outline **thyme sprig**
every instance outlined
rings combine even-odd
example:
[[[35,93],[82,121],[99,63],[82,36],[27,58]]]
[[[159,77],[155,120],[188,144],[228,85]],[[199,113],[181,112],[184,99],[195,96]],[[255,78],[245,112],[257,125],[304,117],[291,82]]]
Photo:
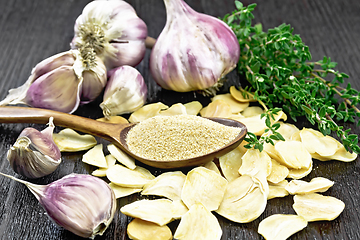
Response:
[[[246,78],[249,85],[247,89],[253,93],[255,99],[262,102],[269,108],[264,116],[268,122],[267,127],[271,134],[267,137],[256,138],[251,132],[247,137],[248,145],[262,150],[263,143],[280,138],[281,134],[277,133],[278,124],[271,124],[270,119],[274,112],[279,111],[280,107],[295,121],[300,117],[305,117],[313,125],[317,124],[319,130],[325,135],[335,132],[347,150],[360,153],[357,134],[350,134],[351,129],[346,129],[338,124],[339,121],[346,122],[355,122],[356,117],[360,117],[360,111],[358,107],[360,100],[360,92],[352,88],[350,84],[345,87],[340,86],[349,75],[335,70],[337,63],[326,57],[319,61],[313,62],[309,48],[305,45],[299,35],[293,33],[293,28],[285,23],[264,32],[261,24],[252,25],[253,14],[256,4],[245,6],[240,1],[235,1],[236,9],[230,14],[225,15],[223,19],[234,31],[240,43],[241,53],[237,68],[238,72]],[[357,124],[360,125],[360,119]]]

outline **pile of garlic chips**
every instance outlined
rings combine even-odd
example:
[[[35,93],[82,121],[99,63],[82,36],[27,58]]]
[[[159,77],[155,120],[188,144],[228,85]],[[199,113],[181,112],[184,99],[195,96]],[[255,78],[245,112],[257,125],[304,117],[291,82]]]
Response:
[[[67,128],[54,135],[55,142],[62,151],[73,151],[88,150],[83,156],[83,162],[98,167],[92,174],[99,177],[106,177],[117,198],[121,198],[136,193],[141,194],[141,199],[120,208],[122,213],[133,218],[126,230],[130,239],[221,239],[222,230],[214,212],[236,223],[248,223],[258,218],[264,211],[269,199],[293,195],[294,202],[293,207],[296,214],[274,214],[262,220],[258,227],[258,232],[266,239],[285,239],[306,227],[309,222],[336,219],[341,213],[345,206],[341,200],[320,194],[332,187],[335,182],[322,177],[317,177],[308,182],[301,180],[312,171],[314,158],[321,161],[334,160],[348,162],[357,159],[356,153],[349,153],[340,142],[313,129],[307,128],[299,129],[294,125],[285,122],[287,117],[285,113],[279,112],[273,121],[281,124],[279,131],[286,141],[275,141],[275,145],[265,144],[263,151],[243,148],[245,141],[237,148],[213,162],[193,168],[186,174],[179,170],[167,171],[155,177],[147,168],[136,165],[135,160],[127,155],[114,145],[110,144],[106,146],[109,154],[105,155],[104,146],[97,143],[95,138],[89,135],[81,135]],[[169,107],[161,102],[148,104],[131,114],[128,120],[120,116],[97,120],[120,123],[139,122],[152,117],[162,115],[169,116],[183,114],[199,115],[205,117],[217,117],[235,119],[245,124],[249,131],[261,137],[266,128],[265,119],[259,116],[265,111],[257,106],[250,106],[251,98],[244,98],[242,93],[234,87],[230,87],[230,93],[215,96],[209,105],[203,107],[200,102],[195,101],[184,104],[178,103]],[[175,220],[180,220],[174,235],[167,224]]]

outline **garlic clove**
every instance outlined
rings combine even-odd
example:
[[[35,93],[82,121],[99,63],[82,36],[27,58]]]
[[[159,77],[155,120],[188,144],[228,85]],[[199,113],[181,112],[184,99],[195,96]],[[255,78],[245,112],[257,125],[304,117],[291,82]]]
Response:
[[[76,20],[74,28],[74,37],[70,45],[74,49],[86,46],[90,46],[106,65],[107,69],[110,69],[124,65],[136,66],[144,57],[146,49],[145,44],[145,40],[147,36],[147,27],[144,21],[138,17],[133,7],[125,1],[109,0],[111,1],[95,1],[91,2],[85,6],[82,13]]]
[[[240,48],[239,43],[233,31],[222,21],[214,17],[196,12],[191,8],[182,0],[165,0],[167,18],[165,26],[158,38],[151,52],[150,61],[150,71],[155,81],[163,88],[180,92],[185,92],[197,90],[203,90],[215,86],[218,82],[221,79],[235,67],[238,61],[240,53]],[[185,44],[184,39],[187,40]]]
[[[97,58],[91,50],[85,48],[80,51],[76,50],[70,50],[63,53],[57,54],[42,61],[36,65],[27,81],[21,86],[14,89],[10,89],[8,94],[5,99],[0,102],[0,106],[8,105],[23,104],[33,107],[49,109],[69,113],[73,113],[81,103],[86,103],[95,99],[100,94],[106,83],[107,79],[106,70],[105,66],[99,58]]]
[[[102,235],[110,224],[114,216],[116,209],[116,201],[114,193],[107,183],[99,178],[83,174],[70,174],[62,178],[47,185],[38,185],[27,182],[5,174],[1,173],[0,174],[10,178],[21,183],[25,184],[38,200],[45,210],[50,218],[58,225],[75,234],[82,237],[94,239],[96,235]]]
[[[99,70],[97,72],[91,71],[84,71],[83,73],[83,77],[84,81],[82,85],[81,94],[81,103],[84,104],[88,103],[96,99],[101,93],[106,85],[107,82],[105,65],[101,64],[98,64],[102,61],[97,58],[97,65]]]
[[[64,66],[73,66],[75,59],[74,55],[69,51],[65,51],[67,52],[62,52],[45,59],[37,64],[32,71],[32,78],[35,79],[46,73],[56,69],[59,67]]]
[[[39,178],[49,174],[55,171],[61,162],[61,154],[59,149],[56,145],[52,138],[52,134],[55,127],[51,117],[49,121],[49,126],[42,131],[41,132],[33,128],[25,128],[20,134],[14,145],[7,151],[7,158],[12,168],[19,174],[29,178]]]
[[[67,66],[62,66],[41,76],[35,81],[31,85],[26,93],[25,102],[29,105],[33,107],[41,108],[50,109],[63,112],[72,112],[76,110],[80,103],[80,99],[79,97],[81,89],[81,80],[78,79],[71,67]]]
[[[139,109],[145,104],[147,96],[147,87],[143,78],[141,74],[134,68],[130,66],[123,66],[116,69],[111,76],[108,82],[104,92],[103,101],[100,105],[103,111],[105,118],[109,118],[111,116],[118,115],[126,113],[131,113]]]

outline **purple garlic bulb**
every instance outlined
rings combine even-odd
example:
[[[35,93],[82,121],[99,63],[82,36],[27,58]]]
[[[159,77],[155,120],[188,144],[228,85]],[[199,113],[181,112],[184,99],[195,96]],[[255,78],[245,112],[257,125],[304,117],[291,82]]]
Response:
[[[106,87],[104,92],[103,101],[100,105],[106,118],[113,116],[127,113],[131,113],[139,109],[145,104],[147,96],[147,87],[143,78],[141,74],[134,68],[130,66],[122,66],[113,70]]]
[[[45,210],[50,218],[59,226],[81,237],[94,239],[96,235],[102,235],[108,227],[112,221],[116,210],[116,199],[113,191],[106,182],[99,178],[89,175],[73,173],[62,178],[47,185],[39,185],[30,183],[2,173],[0,173],[2,175],[24,184],[25,184],[38,200]]]
[[[145,40],[147,36],[147,27],[144,21],[138,17],[133,7],[125,1],[119,0],[101,0],[88,3],[84,8],[82,13],[76,20],[74,28],[75,34],[71,44],[72,49],[82,48],[86,46],[93,48],[95,52],[104,62],[108,70],[120,66],[125,65],[136,66],[144,57],[146,49],[145,44]]]
[[[159,86],[165,89],[181,92],[185,92],[197,90],[204,90],[217,85],[218,81],[231,71],[235,67],[238,62],[240,51],[239,43],[235,34],[224,22],[214,17],[194,11],[182,0],[164,0],[167,16],[166,24],[158,38],[152,50],[150,58],[150,68],[152,76]]]
[[[52,118],[50,118],[47,128],[40,132],[37,129],[29,127],[24,129],[20,134],[15,143],[7,152],[7,158],[11,166],[15,172],[28,178],[39,178],[48,175],[55,171],[61,162],[61,154],[59,149],[53,139],[53,131],[55,127]]]
[[[72,50],[57,54],[46,59],[37,64],[32,71],[32,73],[26,82],[18,88],[9,90],[9,93],[5,99],[0,102],[0,106],[9,105],[24,104],[32,107],[50,109],[62,112],[72,113],[77,109],[80,104],[90,102],[100,95],[106,84],[107,80],[106,68],[102,61],[94,55],[93,51],[89,48],[85,48],[80,50]]]

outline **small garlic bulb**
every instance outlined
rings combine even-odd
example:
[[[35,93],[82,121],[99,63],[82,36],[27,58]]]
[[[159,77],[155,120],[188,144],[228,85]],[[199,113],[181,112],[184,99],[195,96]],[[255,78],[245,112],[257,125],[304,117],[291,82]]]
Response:
[[[108,81],[107,85],[104,92],[103,101],[100,105],[106,118],[113,116],[127,113],[131,113],[139,109],[145,104],[147,96],[147,87],[143,78],[141,74],[134,68],[130,66],[122,66],[113,70],[111,76]]]
[[[37,64],[32,71],[32,74],[24,84],[18,88],[9,90],[9,93],[5,99],[0,102],[0,106],[8,105],[23,104],[33,107],[56,110],[61,112],[72,113],[77,109],[80,104],[90,102],[100,95],[107,82],[106,68],[102,61],[94,55],[93,51],[88,48],[84,48],[80,50],[72,50],[60,53],[50,57]]]
[[[39,178],[50,174],[56,170],[61,161],[61,154],[59,149],[53,139],[53,131],[55,127],[52,118],[50,118],[47,128],[40,132],[36,129],[30,127],[26,128],[21,132],[14,145],[7,151],[7,158],[12,168],[19,174],[29,178]]]
[[[133,7],[125,1],[119,0],[100,0],[91,2],[85,6],[82,13],[76,20],[74,28],[75,35],[71,43],[71,48],[81,48],[85,46],[89,46],[94,49],[97,55],[102,59],[109,70],[116,67],[124,65],[136,66],[143,58],[145,54],[145,40],[147,36],[147,27],[143,20],[138,17]]]
[[[0,174],[26,185],[38,200],[45,210],[50,218],[58,225],[71,232],[81,237],[94,239],[98,235],[102,235],[106,230],[112,221],[116,210],[116,200],[114,192],[104,180],[90,175],[80,174],[73,173],[62,178],[47,185],[39,185],[30,183],[2,173]]]
[[[239,58],[240,52],[239,43],[233,31],[222,21],[214,17],[196,12],[191,8],[182,0],[164,0],[166,8],[167,17],[166,24],[158,38],[152,50],[150,58],[150,68],[153,78],[162,88],[181,92],[185,92],[197,90],[203,90],[211,87],[215,87],[219,80],[235,68]]]

